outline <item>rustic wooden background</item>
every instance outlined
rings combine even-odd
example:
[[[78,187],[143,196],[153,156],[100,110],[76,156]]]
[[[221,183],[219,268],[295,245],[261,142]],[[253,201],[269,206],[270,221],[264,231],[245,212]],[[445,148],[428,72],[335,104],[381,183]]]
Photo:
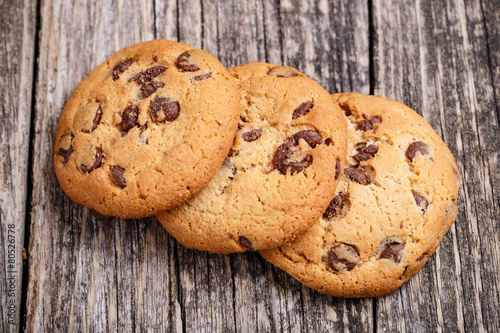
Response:
[[[0,5],[0,141],[0,257],[6,258],[0,262],[0,332],[269,332],[377,331],[402,332],[500,332],[500,0],[340,0],[336,1],[254,0],[245,1],[189,0],[98,0],[1,0]],[[265,262],[257,253],[216,255],[186,249],[167,234],[153,218],[105,223],[94,220],[88,210],[72,203],[59,188],[52,166],[53,141],[61,109],[77,83],[102,61],[124,46],[156,38],[178,40],[206,50],[228,67],[257,60],[295,66],[333,92],[357,91],[395,98],[422,113],[453,151],[463,176],[457,221],[422,271],[401,289],[384,297],[369,299],[331,298],[303,286],[282,271]],[[23,260],[22,248],[26,248],[27,259]]]

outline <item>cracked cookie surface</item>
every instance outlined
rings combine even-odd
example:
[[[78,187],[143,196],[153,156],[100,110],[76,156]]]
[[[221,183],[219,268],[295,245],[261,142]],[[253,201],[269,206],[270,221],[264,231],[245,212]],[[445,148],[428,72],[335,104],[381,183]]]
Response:
[[[276,247],[290,241],[308,229],[321,215],[328,205],[333,195],[346,157],[347,141],[346,123],[342,111],[327,92],[315,82],[293,68],[263,63],[250,63],[230,69],[231,74],[238,80],[241,96],[241,110],[239,127],[234,140],[233,146],[221,168],[205,189],[182,205],[169,211],[157,214],[158,219],[170,234],[187,247],[218,253],[242,252],[246,250],[258,250]]]
[[[118,52],[95,69],[77,86],[62,111],[55,142],[54,164],[57,177],[61,186],[67,195],[77,203],[96,210],[95,216],[117,216],[125,218],[136,218],[149,216],[182,203],[203,188],[217,171],[230,149],[238,123],[239,109],[239,93],[235,80],[218,60],[205,52],[185,44],[162,40],[155,40],[130,46]]]
[[[415,112],[403,104],[389,99],[353,93],[333,95],[345,112],[348,125],[348,152],[347,163],[334,197],[323,215],[311,229],[288,246],[260,252],[264,258],[292,275],[306,285],[323,293],[339,297],[368,297],[384,295],[396,289],[418,272],[437,248],[441,240],[456,218],[457,212],[456,201],[460,184],[458,169],[451,152],[427,122]]]

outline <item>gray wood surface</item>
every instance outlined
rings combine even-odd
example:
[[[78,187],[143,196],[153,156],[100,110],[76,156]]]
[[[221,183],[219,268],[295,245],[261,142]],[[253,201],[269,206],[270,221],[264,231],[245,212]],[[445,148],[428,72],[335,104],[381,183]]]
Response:
[[[28,172],[30,137],[30,128],[32,108],[33,70],[35,55],[35,38],[36,2],[27,1],[5,1],[0,7],[0,81],[0,237],[0,304],[0,332],[18,332],[22,308],[22,286],[23,260],[22,256],[24,243],[27,197],[31,187],[28,183]]]
[[[443,138],[454,154],[460,167],[463,181],[458,203],[460,208],[457,221],[443,240],[439,249],[419,274],[407,284],[391,295],[377,299],[377,329],[393,331],[415,330],[452,332],[473,331],[500,332],[499,304],[500,294],[499,265],[500,261],[499,222],[500,206],[498,200],[499,189],[498,184],[499,153],[495,147],[499,142],[498,111],[493,91],[492,72],[489,64],[488,43],[481,3],[450,0],[441,2],[420,1],[374,1],[373,11],[375,36],[374,45],[374,93],[399,100],[420,112]],[[497,47],[496,56],[500,55]]]
[[[2,96],[2,119],[0,123],[1,235],[0,255],[6,258],[0,265],[1,275],[7,274],[7,221],[15,221],[17,284],[19,292],[22,266],[21,251],[25,231],[28,235],[28,279],[26,296],[16,295],[17,321],[28,332],[317,332],[330,331],[361,332],[500,332],[500,179],[499,170],[500,68],[500,0],[441,1],[395,0],[315,1],[275,0],[223,1],[209,0],[128,0],[94,1],[44,0],[37,4],[27,0],[23,2],[1,2],[0,53],[4,60],[0,65]],[[167,234],[154,218],[97,222],[86,208],[78,207],[60,190],[52,166],[53,142],[61,109],[77,83],[106,58],[125,46],[154,38],[177,40],[207,50],[228,67],[252,61],[264,61],[294,66],[333,92],[359,91],[398,99],[423,115],[443,138],[456,157],[464,182],[459,197],[459,217],[436,253],[418,275],[393,294],[373,299],[345,299],[326,296],[301,285],[286,273],[267,263],[256,253],[217,255],[186,249]],[[0,284],[0,332],[17,331],[17,325],[8,325],[5,293],[8,283]],[[41,26],[35,27],[37,9]],[[21,308],[26,307],[26,317],[21,318]],[[39,60],[34,73],[34,58]],[[35,32],[39,41],[35,50]]]

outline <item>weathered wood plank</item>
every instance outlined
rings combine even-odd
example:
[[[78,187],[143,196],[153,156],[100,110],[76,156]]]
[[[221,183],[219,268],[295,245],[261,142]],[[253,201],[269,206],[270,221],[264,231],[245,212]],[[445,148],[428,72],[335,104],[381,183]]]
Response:
[[[496,0],[481,0],[479,9],[476,2],[471,2],[477,6],[475,6],[467,10],[468,13],[478,11],[480,11],[484,19],[484,29],[486,45],[490,70],[492,74],[495,98],[497,109],[497,116],[500,120],[500,39],[500,1]],[[498,194],[497,196],[497,203],[498,201]]]
[[[234,331],[233,303],[232,284],[228,279],[231,275],[230,262],[228,256],[218,256],[198,251],[187,249],[169,236],[175,244],[175,255],[171,263],[178,265],[178,289],[183,321],[183,330],[189,332],[227,332]],[[157,38],[170,38],[199,48],[203,48],[217,57],[216,8],[199,1],[178,1],[176,35],[173,34],[174,29],[169,21],[159,21],[158,17],[162,16],[161,8],[157,8]],[[208,21],[204,22],[205,15]]]
[[[36,2],[32,1],[8,1],[1,5],[0,23],[0,88],[2,92],[0,106],[0,245],[0,276],[0,332],[15,332],[19,331],[22,306],[21,302],[23,263],[22,253],[24,244],[28,183],[28,169],[32,99],[34,63],[35,58]]]
[[[273,332],[286,331],[290,316],[301,317],[300,309],[292,308],[287,309],[285,301],[272,282],[272,272],[266,262],[257,253],[246,253],[229,255],[232,271],[227,272],[228,276],[221,279],[232,277],[234,292],[234,308],[235,328],[236,332]],[[268,47],[265,41],[276,42],[272,39],[266,39],[267,28],[264,24],[264,10],[263,3],[258,0],[244,2],[238,1],[232,1],[230,6],[218,6],[217,24],[219,33],[218,40],[219,50],[219,59],[228,67],[234,66],[253,61],[266,61],[266,51]],[[275,16],[273,20],[267,22],[275,32],[279,30]],[[269,6],[275,5],[268,2]]]
[[[486,43],[486,48],[488,56],[489,68],[492,76],[494,96],[495,97],[497,121],[500,122],[500,1],[496,0],[490,1],[486,1],[482,0],[480,4],[480,9],[476,6],[467,10],[468,13],[473,13],[480,10],[484,18],[485,32],[484,30],[485,38],[481,41]],[[494,201],[497,205],[500,204],[500,177],[491,177]],[[500,228],[497,224],[497,233]],[[499,257],[496,262],[500,261]],[[489,148],[493,148],[491,145]],[[484,65],[480,67],[483,68]]]
[[[185,249],[180,244],[177,250],[180,276],[179,285],[186,330],[231,331],[304,331],[329,327],[349,327],[353,330],[371,330],[371,300],[357,300],[353,301],[335,300],[304,287],[285,273],[273,267],[255,254],[236,254],[229,256],[218,256]],[[216,56],[228,67],[251,61],[266,61],[282,63],[281,41],[282,35],[281,21],[286,20],[286,29],[294,25],[293,13],[285,13],[277,2],[248,1],[243,4],[235,2],[221,6],[211,1],[202,1],[202,13],[195,11],[196,3],[184,2],[179,6],[179,30],[180,41],[196,46],[201,47]],[[329,63],[332,55],[320,52],[322,48],[336,48],[339,43],[342,48],[338,62],[347,64],[341,72],[340,66],[318,67],[318,73],[312,72],[312,76],[321,77],[327,85],[334,71],[337,78],[344,77],[345,82],[337,81],[338,86],[349,86],[350,89],[369,93],[368,65],[368,25],[366,4],[360,8],[359,4],[341,5],[332,8],[326,3],[320,3],[320,9],[311,1],[307,19],[313,21],[320,12],[318,19],[335,21],[338,13],[349,20],[346,28],[329,39],[322,39],[316,51],[310,50],[311,54],[324,57],[323,63]],[[220,324],[218,316],[214,316],[214,308],[223,313],[234,313],[234,317],[225,316],[225,327]],[[336,30],[325,31],[315,27],[310,33],[331,36]],[[303,52],[287,53],[289,58],[301,59]],[[289,38],[303,39],[305,35],[289,36]],[[156,31],[164,31],[163,26]],[[356,34],[347,32],[356,30]],[[335,325],[328,325],[329,320]],[[216,298],[218,303],[212,303]]]
[[[395,2],[374,2],[374,8],[372,8],[374,29],[374,56],[373,63],[374,67],[375,81],[374,93],[382,96],[391,97],[409,105],[417,111],[421,111],[422,96],[422,74],[418,69],[423,54],[421,30],[419,13],[415,8],[415,4],[411,2],[399,5]],[[436,281],[433,277],[434,256],[419,274],[400,289],[391,294],[376,300],[377,324],[377,329],[385,329],[390,332],[405,331],[415,331],[428,329],[425,320],[429,321],[433,331],[438,327],[438,321],[442,325],[441,311],[436,310],[439,303],[436,299],[439,294]],[[437,311],[437,315],[426,318],[432,311]],[[422,293],[419,289],[423,287],[431,292]],[[415,316],[414,320],[407,320],[411,315]],[[404,6],[411,6],[411,9],[404,10]],[[407,93],[412,88],[417,92]]]
[[[269,48],[265,44],[265,39],[263,11],[263,2],[256,0],[242,2],[233,0],[229,4],[223,5],[217,5],[214,0],[212,5],[217,6],[217,18],[218,36],[216,36],[219,48],[218,51],[220,61],[228,67],[236,66],[247,62],[266,61],[266,50]],[[204,8],[210,7],[207,2]],[[205,21],[209,20],[208,16]]]
[[[52,160],[53,142],[59,116],[65,101],[79,81],[95,67],[120,48],[140,41],[153,39],[155,31],[153,1],[128,1],[122,0],[94,2],[95,1],[47,1],[42,3],[39,64],[37,78],[35,132],[33,159],[33,189],[31,214],[29,282],[27,300],[27,330],[31,332],[64,331],[102,332],[107,331],[182,331],[182,319],[177,294],[177,269],[174,258],[175,244],[153,219],[124,221],[120,220],[104,223],[95,221],[87,209],[79,207],[70,201],[59,187],[53,171]]]
[[[497,122],[482,15],[478,1],[472,1],[464,6],[464,2],[451,0],[441,3],[408,0],[410,1],[373,1],[375,94],[394,98],[410,106],[422,114],[443,138],[455,155],[463,177],[463,184],[459,200],[459,215],[456,223],[443,240],[439,249],[419,274],[396,292],[376,300],[377,320],[377,329],[387,331],[498,331],[499,267],[498,218],[499,208],[498,201],[494,199],[492,183],[497,182],[498,154],[493,148],[499,144]]]
[[[498,171],[500,167],[500,153],[497,148],[500,144],[500,127],[499,123],[500,105],[495,98],[494,78],[500,73],[498,66],[500,31],[498,30],[500,1],[492,1],[496,6],[497,13],[496,18],[497,25],[496,30],[486,31],[484,14],[480,1],[469,1],[458,7],[461,18],[464,12],[465,19],[458,20],[461,29],[457,32],[458,39],[464,38],[464,49],[457,48],[458,82],[462,81],[466,84],[458,90],[461,104],[466,105],[465,110],[470,110],[472,114],[458,119],[467,128],[467,124],[472,125],[472,131],[464,130],[464,143],[464,166],[468,175],[473,176],[468,179],[467,193],[464,199],[471,202],[471,212],[478,220],[470,220],[466,214],[464,219],[473,222],[456,231],[469,237],[459,236],[459,246],[468,249],[470,237],[475,240],[470,250],[473,256],[467,257],[468,252],[461,251],[461,265],[472,270],[463,284],[465,289],[472,289],[469,284],[477,282],[479,293],[473,297],[478,300],[479,307],[471,308],[463,315],[468,319],[471,311],[475,311],[481,318],[485,330],[491,332],[500,331],[500,307],[498,303],[500,299],[500,221],[498,217],[500,212],[500,177]],[[470,322],[465,321],[466,330],[470,329]],[[487,44],[490,40],[494,41],[491,45]],[[472,171],[478,167],[480,172]],[[469,143],[469,136],[473,144]]]
[[[176,242],[175,247],[176,255],[173,262],[178,265],[178,295],[183,322],[183,331],[194,331],[205,332],[210,329],[220,328],[220,318],[213,318],[209,308],[204,305],[208,304],[211,292],[208,288],[209,281],[208,272],[208,255],[187,249]],[[202,23],[201,10],[199,1],[192,1],[191,0],[177,2],[176,14],[177,32],[176,40],[200,48],[202,47]],[[170,26],[170,22],[161,22],[157,21],[158,26],[157,33],[157,38],[167,38],[163,31],[173,30]]]
[[[498,137],[499,92],[498,47],[498,15],[491,14],[492,2],[446,0],[443,6],[418,0],[384,2],[373,0],[373,56],[375,93],[398,99],[422,113],[451,147],[460,165],[464,180],[458,222],[444,239],[441,248],[417,276],[395,293],[379,299],[348,300],[328,297],[301,285],[287,274],[267,263],[255,253],[220,256],[186,249],[165,232],[154,218],[106,223],[96,222],[86,209],[76,206],[60,190],[52,170],[52,144],[61,108],[76,84],[96,66],[117,50],[135,42],[157,38],[177,40],[206,49],[228,67],[251,61],[268,61],[297,67],[332,92],[345,91],[369,92],[369,14],[367,1],[317,1],[264,0],[221,2],[215,0],[147,1],[118,0],[98,2],[43,1],[41,11],[42,21],[37,85],[30,243],[30,278],[27,300],[27,331],[34,331],[220,331],[366,331],[379,330],[398,331],[499,331],[499,213]],[[16,153],[28,149],[26,141],[7,146],[11,165],[26,173],[23,156]],[[34,32],[33,26],[9,26],[9,30],[2,29],[2,34],[23,31],[23,39]],[[30,45],[20,41],[25,55],[20,68],[30,68]],[[15,95],[31,93],[28,77],[14,76],[25,89],[17,91]],[[18,117],[15,133],[22,133],[29,122]],[[31,98],[13,100],[28,109]],[[4,121],[0,125],[2,155],[4,151]],[[0,84],[9,88],[14,81],[1,77]],[[20,66],[14,58],[6,66]],[[8,175],[11,170],[1,169],[0,175]],[[23,12],[25,23],[33,18]],[[373,310],[378,314],[374,326]]]
[[[194,280],[191,277],[187,280],[180,279],[181,292],[198,294],[198,302],[193,303],[188,306],[197,310],[199,315],[190,317],[186,311],[186,331],[227,332],[236,332],[236,318],[234,317],[235,309],[234,281],[231,277],[233,269],[231,265],[231,258],[227,255],[218,255],[185,249],[182,245],[178,244],[180,271],[184,272],[192,268],[183,264],[185,258],[194,258],[196,267],[196,278],[193,286],[188,283]],[[199,22],[201,33],[198,37],[184,39],[179,40],[190,44],[193,39],[195,45],[202,48],[216,57],[226,66],[229,64],[218,57],[226,52],[220,42],[218,18],[223,7],[233,7],[228,4],[221,6],[214,1],[200,1],[200,5],[192,4],[192,6],[198,8]],[[187,24],[180,24],[178,29],[182,30]],[[178,17],[182,17],[181,12]]]
[[[279,13],[281,28],[284,64],[294,66],[318,82],[330,92],[349,91],[369,93],[369,25],[367,1],[337,1],[332,3],[327,1],[287,1],[280,1]],[[362,332],[373,331],[373,312],[371,299],[359,299],[351,300],[327,296],[303,286],[296,281],[286,281],[290,293],[295,293],[300,290],[299,302],[302,319],[292,327],[306,332],[313,331],[346,331]]]
[[[331,92],[343,92],[354,91],[369,94],[369,30],[368,7],[366,1],[337,1],[333,4],[327,1],[288,1],[281,1],[280,14],[280,19],[283,26],[283,62],[296,67],[318,82],[326,89]]]

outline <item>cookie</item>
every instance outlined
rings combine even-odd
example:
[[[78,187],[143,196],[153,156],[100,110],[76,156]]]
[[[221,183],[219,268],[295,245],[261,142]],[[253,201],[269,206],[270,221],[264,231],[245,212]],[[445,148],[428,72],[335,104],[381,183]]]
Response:
[[[205,189],[184,204],[169,211],[158,214],[157,218],[171,235],[188,247],[218,253],[226,253],[273,248],[290,241],[308,229],[321,215],[328,205],[333,194],[345,160],[347,145],[346,123],[342,111],[327,92],[318,84],[293,68],[263,63],[249,63],[230,69],[231,74],[238,79],[241,96],[241,111],[239,127],[231,150],[221,168]]]
[[[125,218],[138,218],[152,215],[182,203],[203,188],[217,171],[230,149],[239,119],[239,93],[235,80],[218,60],[203,51],[184,44],[163,40],[155,40],[130,46],[116,53],[90,73],[76,88],[63,109],[55,140],[54,166],[59,183],[67,195],[78,204],[92,208],[101,216],[117,216]]]
[[[368,297],[384,295],[396,289],[418,272],[437,248],[441,240],[456,218],[457,212],[456,200],[460,184],[460,177],[453,156],[445,144],[426,121],[407,106],[389,99],[352,93],[333,95],[346,113],[349,134],[347,163],[335,195],[323,215],[311,229],[291,244],[280,248],[260,252],[264,258],[289,273],[307,286],[329,295],[340,297]]]

